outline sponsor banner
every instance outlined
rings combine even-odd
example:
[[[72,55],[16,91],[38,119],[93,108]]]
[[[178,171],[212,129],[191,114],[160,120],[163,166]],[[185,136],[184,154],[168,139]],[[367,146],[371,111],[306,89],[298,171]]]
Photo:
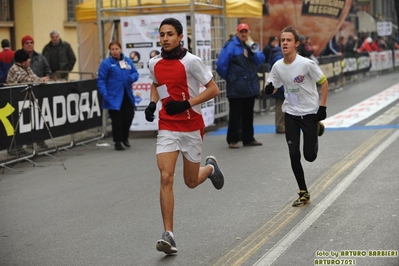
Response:
[[[364,73],[368,71],[372,71],[373,65],[373,61],[371,57],[374,56],[376,57],[374,64],[378,62],[383,59],[387,67],[390,64],[392,69],[392,54],[391,56],[391,60],[388,59],[386,55],[390,53],[390,51],[385,51],[388,53],[380,52],[385,54],[383,56],[379,53],[374,54],[370,53],[359,53],[352,55],[344,55],[343,57],[337,56],[326,56],[318,58],[319,62],[319,66],[330,82],[338,82],[341,74],[347,76],[354,75],[360,73]],[[374,65],[375,69],[377,67]]]
[[[45,140],[51,138],[48,129],[53,137],[58,137],[78,132],[102,125],[102,113],[100,101],[97,90],[96,79],[83,81],[29,86],[5,87],[0,89],[0,150],[8,149],[14,135],[17,144],[22,145]],[[46,129],[46,124],[50,128]]]
[[[204,103],[202,103],[201,108],[203,118],[205,125],[205,127],[210,126],[214,124],[214,118],[215,106],[214,99],[212,99]],[[203,88],[205,88],[204,86]]]
[[[154,113],[155,117],[154,122],[148,122],[145,118],[145,112],[144,112],[146,108],[150,102],[150,93],[152,81],[149,77],[140,77],[132,86],[132,88],[135,99],[136,108],[135,115],[130,128],[131,131],[153,131],[158,129],[158,111],[160,107],[160,100],[158,103],[156,112]]]
[[[194,14],[195,20],[195,36],[196,44],[197,56],[201,58],[206,66],[212,71],[211,50],[211,16],[206,14]],[[214,102],[214,98],[201,105],[201,109],[204,122],[206,127],[212,125],[214,122],[214,113],[215,109]],[[201,85],[200,92],[201,92],[207,88]]]
[[[207,65],[210,70],[212,70],[211,57],[211,16],[206,14],[195,14],[195,36],[196,46],[195,44],[196,49],[195,54],[202,59],[205,65]]]
[[[370,57],[368,53],[357,53],[357,54],[349,56],[345,55],[342,61],[343,72],[345,76],[355,75],[356,74],[369,71],[371,67],[371,62]]]
[[[339,19],[345,7],[345,0],[335,0],[333,1],[303,1],[302,9],[301,14],[304,16],[314,16],[327,17],[337,19]]]
[[[319,60],[319,66],[327,78],[329,82],[335,82],[339,81],[340,76],[342,68],[341,67],[341,61],[339,56],[330,56],[326,57],[321,57],[317,60]]]
[[[173,17],[179,20],[183,26],[183,46],[188,49],[187,21],[185,13],[178,13],[176,14],[160,14],[156,16],[150,15],[146,15],[130,17],[121,17],[123,50],[125,55],[130,55],[141,77],[132,86],[133,93],[135,97],[136,107],[136,112],[130,130],[133,131],[149,131],[158,130],[158,111],[161,106],[160,100],[158,103],[154,121],[150,122],[146,121],[144,112],[150,101],[150,92],[152,81],[149,77],[150,72],[148,65],[150,58],[157,55],[161,52],[161,47],[159,37],[159,26],[164,19],[168,17]],[[205,65],[211,69],[211,16],[204,14],[195,14],[195,30],[196,50],[192,52],[202,59]],[[213,125],[214,121],[214,99],[211,100],[201,105],[205,126]],[[206,89],[202,85],[200,90]]]
[[[377,52],[370,52],[371,66],[370,72],[371,71],[379,71],[388,69],[392,69],[394,64],[393,63],[392,51],[390,50],[385,50],[387,51]]]
[[[172,17],[180,21],[183,26],[183,43],[184,47],[188,48],[187,35],[187,23],[186,14],[182,13],[177,13],[173,14],[168,14],[146,15],[125,17],[121,17],[122,47],[123,53],[131,58],[140,76],[149,75],[149,69],[148,65],[150,58],[151,58],[161,53],[161,46],[159,36],[159,27],[161,23],[165,18]]]

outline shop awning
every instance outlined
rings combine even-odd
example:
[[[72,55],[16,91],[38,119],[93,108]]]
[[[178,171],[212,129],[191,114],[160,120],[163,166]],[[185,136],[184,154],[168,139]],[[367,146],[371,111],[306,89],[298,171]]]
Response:
[[[262,12],[263,9],[262,4],[260,1],[252,0],[248,1],[238,0],[226,0],[226,17],[229,18],[257,18],[261,19],[263,15]]]
[[[368,13],[364,11],[358,11],[357,13],[359,25],[358,31],[363,33],[372,32],[376,32],[377,30],[376,26],[376,22],[374,18]]]

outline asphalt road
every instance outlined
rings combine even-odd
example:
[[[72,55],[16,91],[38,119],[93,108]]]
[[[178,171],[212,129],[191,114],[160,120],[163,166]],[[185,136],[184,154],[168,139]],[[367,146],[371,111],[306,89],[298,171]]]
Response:
[[[319,156],[314,163],[302,162],[311,196],[311,203],[301,208],[291,208],[292,201],[296,199],[297,184],[290,168],[288,153],[283,135],[274,134],[274,115],[270,113],[257,114],[255,118],[256,139],[264,143],[263,147],[242,147],[236,150],[229,149],[225,140],[225,126],[205,134],[204,155],[215,155],[225,176],[225,187],[218,192],[208,180],[195,189],[189,189],[183,184],[181,159],[177,167],[174,189],[175,197],[175,239],[179,252],[174,256],[166,256],[155,249],[156,240],[161,237],[163,229],[159,204],[159,174],[155,158],[155,132],[132,132],[131,139],[132,148],[122,152],[114,151],[112,146],[102,146],[113,141],[108,138],[59,153],[66,169],[58,159],[46,156],[35,159],[39,166],[24,161],[13,166],[18,172],[6,169],[0,176],[0,265],[52,265],[196,265],[306,265],[339,264],[398,266],[399,262],[399,205],[398,153],[399,143],[398,116],[388,123],[377,126],[366,126],[367,123],[394,109],[399,100],[395,100],[378,112],[348,128],[328,128],[320,140]],[[327,112],[330,117],[399,83],[399,77],[396,72],[345,86],[342,90],[330,91]]]

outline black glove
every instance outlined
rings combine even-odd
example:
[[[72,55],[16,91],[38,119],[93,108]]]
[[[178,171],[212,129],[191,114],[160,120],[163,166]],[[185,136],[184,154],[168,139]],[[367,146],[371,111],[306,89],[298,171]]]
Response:
[[[156,103],[154,102],[150,102],[150,103],[146,109],[145,110],[145,117],[148,122],[153,122],[155,117],[154,118],[154,113],[156,109]]]
[[[265,94],[269,95],[273,94],[275,88],[274,87],[272,83],[270,83],[266,85],[264,89],[265,93]]]
[[[317,112],[317,116],[319,120],[319,121],[324,120],[327,116],[326,110],[326,106],[319,106],[319,108]]]
[[[190,108],[191,106],[188,100],[182,101],[169,100],[165,105],[166,113],[170,115],[174,115],[182,112]]]

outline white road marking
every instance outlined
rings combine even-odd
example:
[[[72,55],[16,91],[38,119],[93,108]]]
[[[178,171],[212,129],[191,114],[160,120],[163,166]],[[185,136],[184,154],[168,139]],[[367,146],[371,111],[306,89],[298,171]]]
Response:
[[[393,121],[399,117],[399,103],[397,104],[382,114],[366,124],[366,126],[373,126],[382,125],[386,125]]]
[[[399,137],[399,130],[397,130],[373,151],[347,176],[316,206],[313,210],[284,237],[258,261],[253,266],[268,266],[275,262],[292,244],[294,242],[315,222],[318,218],[340,195],[347,188],[351,185],[351,184],[377,157]]]
[[[344,128],[349,127],[371,116],[395,101],[399,98],[399,83],[398,83],[379,93],[349,108],[331,117],[329,117],[325,120],[323,122],[326,128]]]

